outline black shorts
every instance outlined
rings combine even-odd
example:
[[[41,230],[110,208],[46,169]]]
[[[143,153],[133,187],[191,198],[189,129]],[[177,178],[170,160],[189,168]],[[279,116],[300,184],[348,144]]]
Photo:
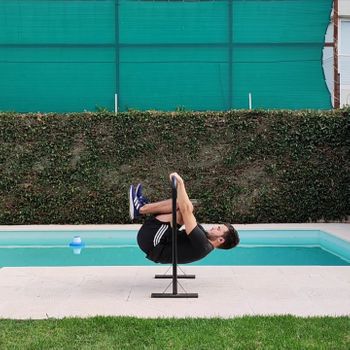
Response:
[[[141,249],[146,253],[146,257],[153,262],[167,264],[172,263],[172,228],[169,222],[162,222],[153,217],[149,217],[138,232],[137,241]],[[180,264],[190,263],[201,259],[210,253],[214,248],[208,239],[205,230],[198,224],[188,235],[185,230],[180,230],[181,225],[177,225],[177,235],[176,237],[178,250],[177,253],[177,262]]]
[[[158,220],[154,217],[149,217],[142,226],[138,233],[137,238],[138,244],[142,251],[146,253],[146,257],[152,261],[157,262],[157,259],[171,236],[172,229],[169,222],[162,222]]]

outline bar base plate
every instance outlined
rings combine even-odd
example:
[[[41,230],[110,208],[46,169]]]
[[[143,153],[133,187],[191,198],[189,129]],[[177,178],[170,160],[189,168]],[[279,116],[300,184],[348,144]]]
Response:
[[[179,293],[175,294],[171,293],[152,293],[151,296],[151,298],[198,298],[198,293]]]
[[[177,278],[180,279],[195,279],[195,275],[188,274],[190,275],[178,275]],[[155,275],[155,278],[160,279],[174,278],[173,277],[173,275],[167,275],[163,274],[165,275]]]

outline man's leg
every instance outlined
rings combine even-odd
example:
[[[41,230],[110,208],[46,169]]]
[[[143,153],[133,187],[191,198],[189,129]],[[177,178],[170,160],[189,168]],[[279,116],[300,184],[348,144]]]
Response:
[[[146,204],[140,208],[140,214],[145,215],[150,214],[154,214],[156,215],[156,219],[162,222],[172,222],[172,201],[173,200],[169,199],[168,200],[160,201],[161,202],[150,203]],[[177,223],[181,225],[183,225],[183,221],[181,213],[178,209],[177,212]]]
[[[166,200],[152,203],[148,203],[142,206],[139,211],[141,215],[154,214],[168,214],[172,213],[172,201],[173,200],[170,199]]]
[[[130,214],[130,218],[133,220],[136,217],[141,214],[142,215],[153,214],[158,216],[162,216],[168,214],[170,218],[172,214],[172,199],[165,200],[157,202],[143,204],[140,200],[142,197],[142,189],[140,183],[137,187],[138,191],[137,189],[136,194],[132,184],[129,191]],[[178,204],[177,206],[178,218],[177,222],[182,225],[182,216],[178,209]],[[168,217],[162,217],[160,221],[167,222],[171,222],[171,219],[168,220]],[[138,198],[137,193],[140,193]],[[192,200],[195,202],[196,205],[196,200]]]

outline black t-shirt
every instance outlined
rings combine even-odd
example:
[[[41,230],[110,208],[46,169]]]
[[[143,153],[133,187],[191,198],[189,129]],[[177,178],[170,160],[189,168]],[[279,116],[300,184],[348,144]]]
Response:
[[[178,230],[177,237],[177,247],[178,263],[183,264],[190,263],[199,260],[203,258],[207,255],[214,249],[213,245],[209,242],[207,238],[204,230],[201,225],[197,225],[188,235],[185,230]],[[168,263],[172,263],[172,238],[169,234],[162,243],[163,247],[162,251],[158,257],[157,262],[166,264]]]

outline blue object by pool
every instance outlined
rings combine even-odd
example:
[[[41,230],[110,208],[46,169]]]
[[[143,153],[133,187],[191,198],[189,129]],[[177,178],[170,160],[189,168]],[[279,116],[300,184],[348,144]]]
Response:
[[[73,239],[73,241],[69,243],[69,245],[72,249],[73,247],[73,252],[76,256],[77,255],[81,254],[82,249],[85,247],[85,243],[82,241],[80,236],[74,236]]]
[[[81,247],[85,246],[85,243],[82,241],[80,236],[74,236],[73,239],[73,241],[69,243],[69,246],[72,247]]]
[[[123,266],[156,265],[147,259],[137,245],[136,238],[137,232],[132,230],[110,230],[76,231],[0,231],[0,267],[11,266]],[[240,230],[241,244],[233,250],[216,250],[203,259],[190,265],[314,265],[327,266],[346,265],[350,266],[350,243],[325,232],[317,230]],[[84,248],[84,252],[80,255],[75,251],[73,255],[71,250]],[[72,241],[72,236],[82,236],[81,241],[77,239]]]

